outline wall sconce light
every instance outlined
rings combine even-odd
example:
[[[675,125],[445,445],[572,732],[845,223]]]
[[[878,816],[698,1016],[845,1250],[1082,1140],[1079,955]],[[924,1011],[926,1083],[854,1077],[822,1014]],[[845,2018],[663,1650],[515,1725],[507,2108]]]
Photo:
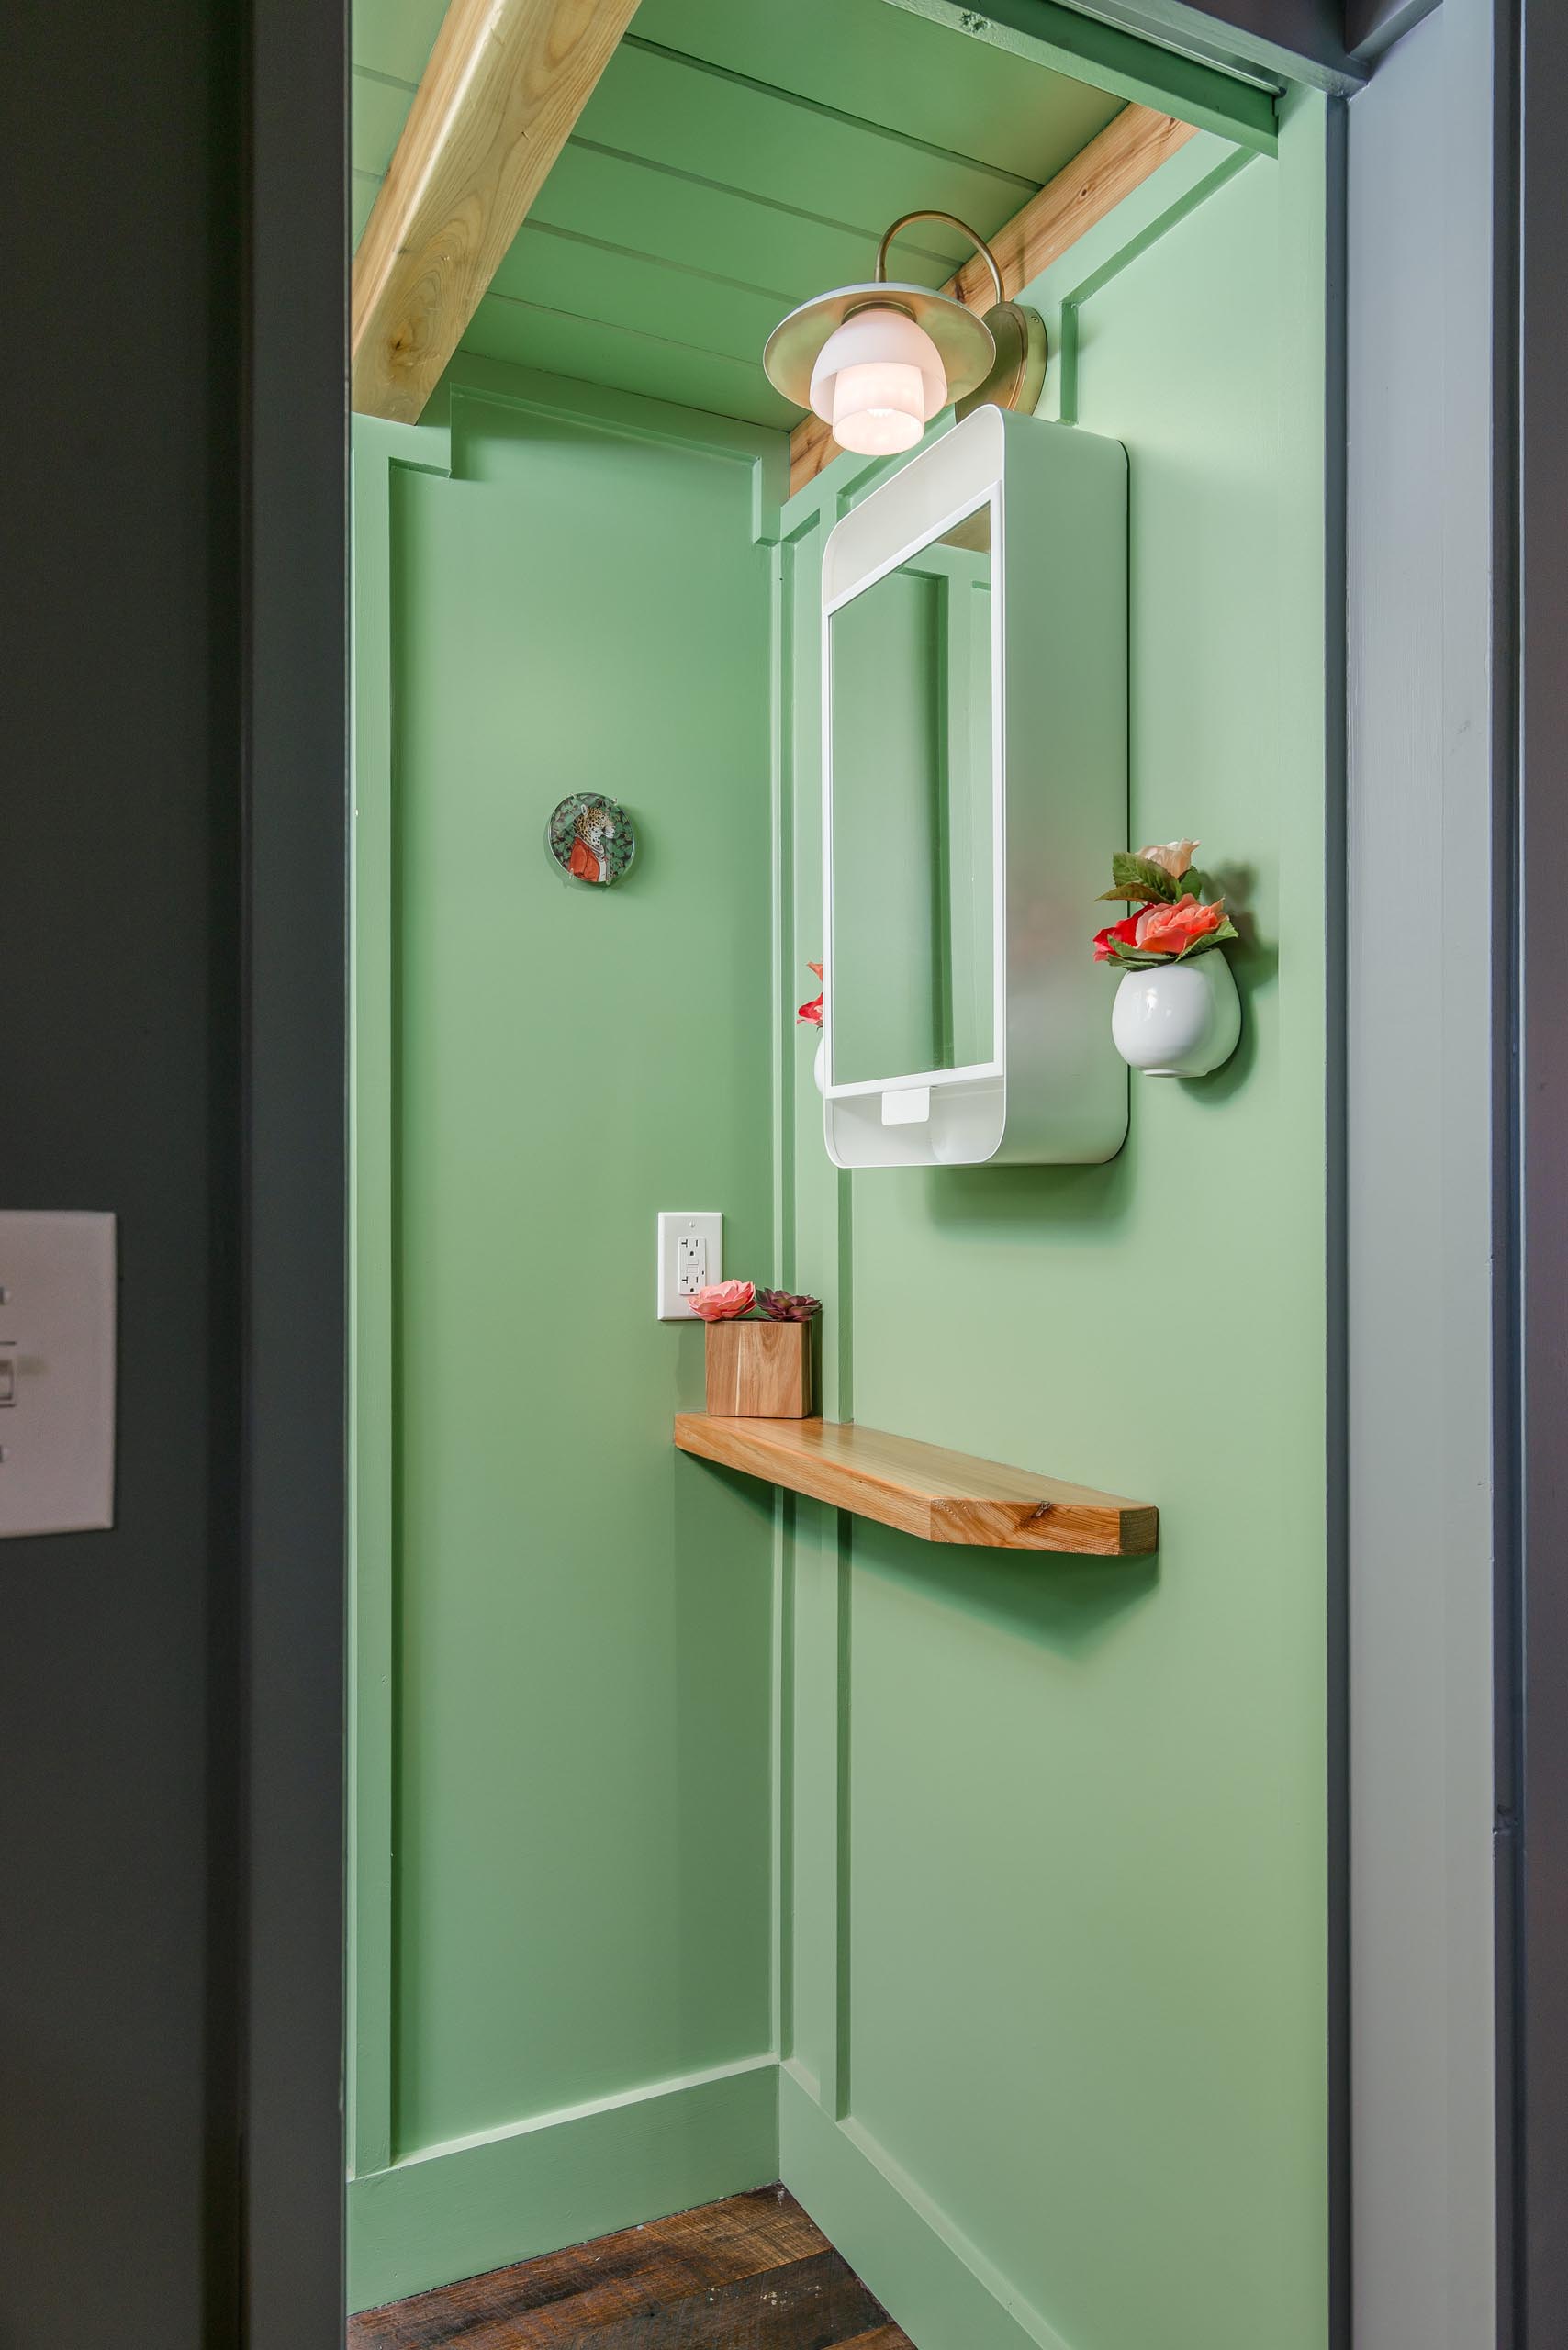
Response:
[[[916,445],[931,420],[952,399],[961,419],[981,404],[1033,411],[1044,386],[1047,362],[1047,330],[1038,312],[1005,299],[1000,269],[986,241],[949,212],[922,209],[904,214],[889,228],[879,245],[873,281],[834,290],[795,309],[776,327],[764,350],[764,368],[777,389],[797,406],[811,408],[830,428],[842,448],[872,456],[901,453]],[[946,294],[887,279],[888,249],[902,229],[920,219],[942,220],[969,239],[990,270],[997,300],[983,319]]]

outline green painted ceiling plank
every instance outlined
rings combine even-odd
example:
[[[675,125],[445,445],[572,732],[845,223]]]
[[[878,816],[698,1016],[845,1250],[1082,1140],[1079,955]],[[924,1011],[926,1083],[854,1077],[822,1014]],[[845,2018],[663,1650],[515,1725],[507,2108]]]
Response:
[[[1173,114],[1201,129],[1214,130],[1260,152],[1272,154],[1278,150],[1274,94],[1047,0],[989,0],[986,16],[954,0],[880,0],[880,4],[905,11],[1013,54],[1094,84],[1125,98]]]
[[[789,429],[797,413],[771,389],[760,368],[622,330],[603,321],[567,316],[487,295],[464,337],[463,351],[514,363],[777,429]]]
[[[353,0],[352,17],[352,53],[354,65],[369,67],[417,84],[421,76],[445,11],[446,0]]]
[[[379,189],[380,180],[376,175],[355,171],[350,180],[350,213],[351,248],[356,247],[368,219]]]
[[[882,0],[791,0],[788,8],[736,6],[734,0],[643,0],[633,28],[637,36],[698,56],[954,151],[988,161],[1040,184],[1072,158],[1117,110],[1119,99],[977,42],[957,55],[938,27],[885,9]]]
[[[828,211],[813,211],[809,205],[789,205],[772,195],[757,195],[722,179],[711,179],[705,172],[688,172],[678,164],[658,163],[649,155],[630,155],[622,151],[574,136],[568,145],[578,148],[672,181],[685,181],[738,207],[737,218],[766,223],[768,214],[778,214],[781,221],[797,221],[856,240],[856,248],[868,243],[874,252],[887,222],[850,221]],[[937,221],[921,221],[900,241],[904,253],[945,270],[952,268],[951,246],[958,241]]]
[[[700,166],[703,173],[749,193],[881,228],[902,209],[933,205],[952,211],[986,233],[1014,215],[1022,200],[1018,184],[961,160],[947,159],[734,83],[714,81],[653,52],[622,48],[578,119],[585,139],[678,168]],[[944,233],[933,229],[923,241],[946,249]],[[966,250],[960,238],[949,246],[956,257]]]
[[[871,269],[879,228],[834,222],[742,196],[696,174],[670,171],[575,139],[565,148],[530,216],[536,222],[633,246],[662,261],[701,265],[719,274],[787,293],[790,308],[823,288],[852,281]],[[938,284],[950,271],[946,256],[924,253],[915,237],[899,247],[901,273],[921,283]]]
[[[488,290],[493,294],[588,318],[614,321],[618,326],[756,365],[765,341],[789,300],[607,245],[591,243],[528,222],[519,233]]]
[[[411,102],[411,92],[356,70],[351,80],[351,161],[353,169],[382,176],[388,167]]]
[[[857,136],[871,136],[906,145],[942,162],[965,162],[987,175],[1012,180],[1021,199],[1033,193],[1038,183],[1029,175],[1014,172],[980,154],[922,138],[906,126],[888,120],[885,108],[868,116],[858,115],[830,100],[801,94],[788,83],[778,84],[763,82],[709,59],[652,41],[630,31],[622,39],[622,48],[656,56],[680,69],[778,104],[830,120]]]

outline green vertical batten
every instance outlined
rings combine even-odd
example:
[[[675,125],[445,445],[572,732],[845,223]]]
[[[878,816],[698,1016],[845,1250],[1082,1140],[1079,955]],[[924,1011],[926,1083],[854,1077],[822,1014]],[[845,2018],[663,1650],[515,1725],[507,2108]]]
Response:
[[[834,1174],[809,1095],[796,1134],[797,1277],[833,1268],[842,1378],[862,1422],[1157,1499],[1163,1522],[1159,1561],[1113,1566],[935,1550],[868,1525],[844,1548],[800,1512],[795,1657],[794,2016],[780,2103],[782,2175],[924,2350],[1323,2350],[1327,2331],[1327,1933],[1325,1753],[1323,102],[1303,97],[1283,111],[1277,164],[1200,136],[1032,288],[1058,350],[1046,407],[1071,393],[1080,429],[1124,442],[1130,464],[1132,842],[1191,834],[1249,922],[1234,963],[1246,1010],[1238,1058],[1207,1081],[1135,1080],[1130,1140],[1108,1166]],[[820,899],[814,653],[797,666],[796,955],[815,951]],[[786,509],[805,612],[822,532],[866,477],[846,458]],[[1084,949],[1104,910],[1082,907]]]
[[[770,609],[778,552],[759,536],[782,481],[778,436],[582,386],[464,360],[444,394],[450,434],[364,426],[356,432],[356,1929],[352,2295],[359,2307],[776,2176],[772,1687],[777,1575],[772,1495],[674,1453],[672,1415],[701,1404],[702,1333],[654,1316],[655,1216],[660,1208],[722,1208],[729,1270],[773,1276]],[[636,867],[613,891],[568,883],[545,854],[545,818],[566,791],[599,788],[627,804],[641,828]]]
[[[1274,154],[1278,142],[1276,95],[1271,88],[1225,73],[1050,0],[988,0],[983,11],[961,4],[961,0],[890,0],[888,4],[1132,101],[1166,112],[1261,153]]]

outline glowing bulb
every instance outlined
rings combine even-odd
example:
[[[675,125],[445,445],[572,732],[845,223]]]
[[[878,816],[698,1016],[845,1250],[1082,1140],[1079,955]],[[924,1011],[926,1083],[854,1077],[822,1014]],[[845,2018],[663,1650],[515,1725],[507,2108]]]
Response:
[[[946,402],[947,386],[943,362],[933,340],[905,311],[875,304],[851,315],[829,336],[815,364],[811,385],[812,408],[831,426],[841,447],[871,455],[894,453],[915,446],[926,424]]]
[[[857,453],[876,455],[900,452],[915,446],[924,430],[924,386],[918,367],[897,361],[870,361],[840,368],[834,376],[832,418],[834,436],[842,448]]]

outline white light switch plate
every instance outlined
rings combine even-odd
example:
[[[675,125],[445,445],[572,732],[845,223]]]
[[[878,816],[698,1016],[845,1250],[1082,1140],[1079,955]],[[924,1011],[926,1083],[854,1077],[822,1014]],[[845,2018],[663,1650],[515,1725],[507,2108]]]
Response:
[[[694,1318],[688,1299],[696,1289],[722,1281],[722,1214],[705,1212],[660,1212],[657,1218],[657,1317],[663,1321]]]
[[[113,1214],[66,1211],[0,1211],[0,1538],[104,1528],[113,1525],[115,1440],[116,1314],[116,1220]]]

